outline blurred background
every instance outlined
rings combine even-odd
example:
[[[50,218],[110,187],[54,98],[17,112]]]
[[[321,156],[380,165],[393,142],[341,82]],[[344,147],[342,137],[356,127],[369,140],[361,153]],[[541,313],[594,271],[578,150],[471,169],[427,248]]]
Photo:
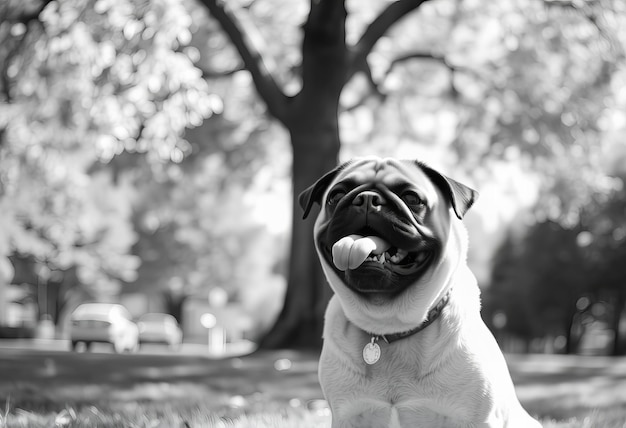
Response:
[[[620,0],[522,0],[498,3],[484,0],[382,1],[313,2],[278,0],[62,0],[4,0],[0,5],[0,337],[72,341],[72,313],[82,302],[121,304],[133,324],[145,313],[169,314],[177,321],[184,343],[204,345],[213,341],[217,353],[237,345],[310,348],[319,347],[323,309],[330,295],[313,252],[310,218],[304,223],[293,197],[338,162],[366,154],[420,159],[478,190],[481,196],[464,221],[470,233],[470,264],[483,290],[483,316],[505,351],[613,355],[626,353],[626,143],[626,3]]]

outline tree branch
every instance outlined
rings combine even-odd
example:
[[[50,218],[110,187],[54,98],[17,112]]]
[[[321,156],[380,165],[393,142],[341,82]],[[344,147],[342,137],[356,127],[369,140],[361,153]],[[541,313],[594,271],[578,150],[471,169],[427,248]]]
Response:
[[[4,19],[8,22],[15,23],[20,23],[27,24],[32,21],[39,20],[39,16],[46,6],[54,0],[44,0],[36,7],[26,7],[22,6],[22,10],[15,11],[14,9],[13,12],[8,4],[0,7],[0,12],[4,15]]]
[[[361,70],[365,75],[367,82],[374,92],[379,98],[383,100],[386,98],[386,94],[382,92],[380,88],[380,84],[374,79],[371,68],[366,60]],[[386,73],[388,74],[390,70]]]
[[[31,28],[29,24],[34,21],[40,24],[39,16],[48,4],[54,0],[44,0],[34,8],[28,8],[20,10],[13,10],[7,5],[0,6],[0,15],[4,15],[6,22],[14,24],[24,24],[23,34],[15,37],[13,46],[9,46],[11,42],[9,35],[4,41],[6,47],[8,47],[0,72],[0,90],[4,95],[6,101],[10,103],[12,99],[10,92],[10,79],[8,75],[8,69],[14,57],[20,53],[23,44]]]
[[[216,19],[237,50],[243,61],[245,67],[251,74],[257,91],[267,106],[270,113],[280,121],[284,122],[287,111],[288,98],[278,86],[266,64],[257,46],[260,38],[248,26],[244,29],[244,20],[237,16],[234,11],[230,10],[224,0],[197,0],[206,6],[212,17]]]
[[[367,82],[368,86],[371,90],[366,92],[361,96],[359,100],[355,102],[351,105],[342,108],[342,112],[349,112],[354,110],[363,104],[368,98],[372,97],[376,97],[380,102],[384,102],[387,96],[387,94],[380,89],[380,85],[374,78],[369,64],[366,60],[357,71],[356,69],[355,72],[362,72],[364,75]]]
[[[368,63],[362,64],[355,72],[360,72],[364,73],[369,86],[372,90],[372,92],[365,94],[360,100],[353,104],[342,109],[342,111],[352,111],[361,105],[368,97],[375,96],[382,102],[387,98],[388,94],[381,90],[381,82],[390,75],[395,67],[404,62],[415,59],[420,60],[432,60],[440,63],[450,71],[450,93],[452,97],[458,97],[460,93],[454,82],[454,75],[458,72],[470,74],[479,79],[485,81],[488,79],[475,70],[462,66],[451,64],[443,55],[424,52],[411,52],[398,57],[391,61],[380,82],[377,82],[374,78]]]
[[[413,52],[400,56],[392,60],[387,71],[384,75],[389,75],[392,71],[395,66],[403,62],[408,61],[414,59],[423,59],[436,61],[441,63],[451,71],[455,71],[456,67],[452,65],[446,60],[445,56],[431,53],[423,52]]]
[[[614,35],[607,31],[601,24],[599,19],[602,15],[602,6],[599,6],[600,10],[594,13],[593,6],[585,2],[580,2],[569,0],[544,0],[544,5],[548,8],[559,8],[565,10],[570,10],[586,19],[590,24],[594,26],[598,33],[610,43],[613,48],[617,48],[618,51],[623,51],[621,44]]]
[[[422,60],[431,60],[439,62],[449,69],[451,73],[450,82],[451,92],[453,96],[457,97],[458,91],[454,83],[454,72],[465,68],[455,66],[449,63],[443,55],[434,54],[425,52],[413,52],[398,57],[391,61],[380,82],[376,82],[372,74],[371,70],[367,61],[358,68],[355,72],[363,72],[369,85],[373,92],[364,96],[360,101],[355,104],[344,109],[344,111],[351,111],[360,105],[367,98],[373,94],[383,102],[388,94],[384,93],[380,87],[382,81],[391,74],[395,66],[407,61],[415,59]]]
[[[347,81],[353,76],[356,71],[362,69],[362,65],[379,39],[398,21],[410,12],[418,8],[428,0],[399,0],[389,5],[381,12],[375,20],[370,23],[354,47],[348,74]]]
[[[201,71],[204,79],[216,79],[228,77],[232,76],[238,72],[246,70],[246,68],[242,65],[235,68],[227,70],[208,70],[197,66]]]
[[[394,67],[400,63],[414,59],[427,60],[431,60],[439,62],[447,68],[450,72],[450,90],[453,97],[457,97],[459,93],[454,83],[454,73],[459,70],[465,70],[465,68],[456,66],[449,63],[445,57],[445,56],[437,54],[421,52],[412,52],[396,58],[392,60],[385,74],[386,77],[391,73]]]

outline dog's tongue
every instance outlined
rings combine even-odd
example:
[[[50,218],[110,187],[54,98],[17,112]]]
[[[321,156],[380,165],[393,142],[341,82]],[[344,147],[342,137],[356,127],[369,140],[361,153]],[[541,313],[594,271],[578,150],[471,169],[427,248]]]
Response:
[[[333,263],[339,270],[344,271],[348,269],[356,269],[368,258],[371,253],[380,255],[392,246],[383,239],[377,236],[369,236],[365,237],[360,235],[350,235],[340,239],[334,244],[332,248]]]

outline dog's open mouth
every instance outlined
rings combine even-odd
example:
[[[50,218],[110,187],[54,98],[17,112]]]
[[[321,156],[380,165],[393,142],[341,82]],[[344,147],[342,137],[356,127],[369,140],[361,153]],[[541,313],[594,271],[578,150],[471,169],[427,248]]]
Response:
[[[410,275],[418,272],[429,263],[433,252],[426,248],[415,251],[411,251],[394,246],[384,239],[374,235],[366,236],[353,234],[342,238],[335,243],[332,248],[332,262],[339,271],[355,270],[361,268],[383,268],[388,269],[400,275]]]

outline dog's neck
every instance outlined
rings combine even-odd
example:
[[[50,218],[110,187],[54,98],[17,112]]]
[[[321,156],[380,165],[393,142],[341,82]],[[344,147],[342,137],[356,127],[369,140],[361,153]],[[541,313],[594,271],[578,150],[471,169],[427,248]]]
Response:
[[[388,344],[414,335],[422,331],[430,325],[440,316],[442,311],[449,302],[452,289],[450,288],[444,295],[429,311],[426,319],[421,324],[414,328],[406,331],[396,333],[379,335],[367,332],[368,335],[372,337],[373,341],[383,340]]]

